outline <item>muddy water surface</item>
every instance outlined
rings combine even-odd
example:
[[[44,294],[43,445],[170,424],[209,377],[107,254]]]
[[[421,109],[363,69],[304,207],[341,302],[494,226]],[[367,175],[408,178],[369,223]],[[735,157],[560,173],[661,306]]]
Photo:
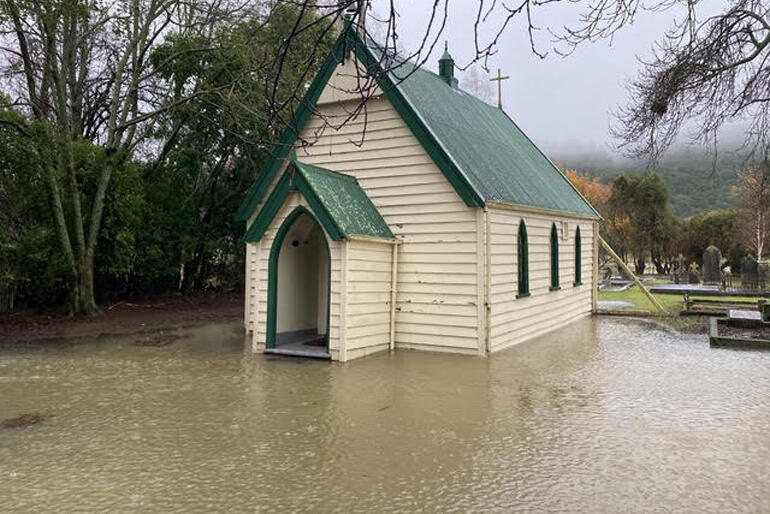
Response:
[[[0,429],[0,512],[54,512],[434,511],[544,511],[618,512],[623,511],[770,512],[770,353],[710,350],[705,336],[680,335],[641,321],[591,319],[485,359],[410,352],[379,355],[343,365],[325,362],[266,358],[245,353],[238,325],[216,325],[186,330],[175,344],[159,348],[134,346],[131,339],[67,345],[0,349],[0,420],[35,411],[53,415],[42,423],[28,428]]]

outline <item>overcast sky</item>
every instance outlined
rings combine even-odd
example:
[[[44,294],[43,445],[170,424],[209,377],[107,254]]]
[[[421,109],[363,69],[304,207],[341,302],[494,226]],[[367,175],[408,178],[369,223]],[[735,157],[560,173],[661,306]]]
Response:
[[[653,42],[664,34],[681,11],[670,10],[662,13],[640,12],[634,24],[621,30],[613,41],[602,41],[579,47],[570,57],[561,57],[552,51],[552,36],[544,29],[537,36],[538,49],[550,52],[544,60],[531,53],[523,17],[510,27],[500,42],[497,55],[490,60],[491,73],[499,67],[512,78],[503,82],[503,104],[505,109],[528,135],[546,151],[559,154],[572,149],[612,152],[612,139],[609,132],[612,111],[625,102],[626,92],[624,84],[641,69],[636,57],[650,57]],[[473,55],[473,22],[476,2],[468,0],[451,0],[447,28],[429,62],[429,69],[437,70],[437,61],[443,50],[443,39],[448,40],[450,51],[458,65],[466,64]],[[426,26],[432,2],[403,0],[398,3],[400,43],[405,50],[412,51],[418,47]],[[535,15],[537,24],[557,30],[565,25],[575,26],[584,4],[559,3],[539,8]],[[719,2],[715,0],[706,0],[705,5],[713,12]],[[484,35],[493,32],[491,26]]]

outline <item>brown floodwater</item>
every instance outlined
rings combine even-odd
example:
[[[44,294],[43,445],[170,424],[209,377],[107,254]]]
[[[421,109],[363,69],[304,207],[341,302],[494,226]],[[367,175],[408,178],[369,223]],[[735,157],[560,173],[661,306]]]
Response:
[[[138,347],[132,339],[0,349],[0,420],[28,413],[51,414],[43,423],[24,428],[0,429],[0,512],[87,512],[404,511],[671,512],[770,512],[770,353],[710,349],[704,335],[682,335],[648,322],[601,318],[585,321],[485,359],[405,351],[374,356],[345,364],[268,357],[246,353],[240,328],[230,323],[185,330],[174,344],[164,347]]]

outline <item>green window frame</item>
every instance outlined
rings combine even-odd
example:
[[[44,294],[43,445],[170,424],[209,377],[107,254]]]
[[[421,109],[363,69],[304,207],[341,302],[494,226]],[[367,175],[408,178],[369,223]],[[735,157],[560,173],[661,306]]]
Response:
[[[575,244],[575,258],[574,256],[575,264],[575,275],[574,286],[582,285],[582,259],[581,236],[580,228],[579,225],[576,229],[574,246]]]
[[[559,256],[558,237],[558,233],[555,222],[552,225],[550,236],[550,264],[551,284],[549,290],[554,291],[560,289],[559,282]]]
[[[517,240],[517,251],[518,291],[517,298],[530,296],[529,285],[529,269],[528,240],[526,226],[523,218],[519,224]]]

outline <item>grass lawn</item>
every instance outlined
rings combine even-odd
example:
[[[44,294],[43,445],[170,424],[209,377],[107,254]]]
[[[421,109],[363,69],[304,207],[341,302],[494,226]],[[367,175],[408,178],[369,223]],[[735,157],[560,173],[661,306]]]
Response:
[[[630,312],[655,312],[655,308],[638,287],[634,285],[628,289],[621,292],[599,291],[598,296],[599,301],[623,301],[631,303],[635,307],[627,309]],[[706,300],[710,302],[731,303],[744,303],[748,306],[756,306],[758,297],[742,296],[731,296],[715,297],[690,295],[691,300]],[[683,309],[683,296],[672,294],[652,294],[670,313],[676,313]]]
[[[636,311],[647,312],[656,312],[654,307],[640,289],[635,285],[623,291],[598,291],[598,301],[622,301],[631,303],[635,307],[627,309],[630,312]],[[683,300],[681,295],[652,294],[669,312],[675,313],[680,311],[683,307]]]

